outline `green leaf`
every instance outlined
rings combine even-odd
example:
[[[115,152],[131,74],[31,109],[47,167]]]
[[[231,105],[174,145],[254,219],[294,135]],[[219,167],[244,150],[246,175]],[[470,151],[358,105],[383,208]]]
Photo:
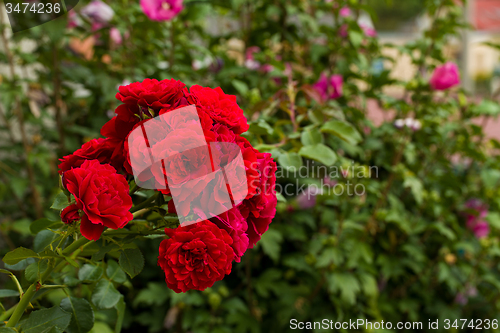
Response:
[[[63,331],[67,328],[70,322],[71,318],[71,314],[62,310],[59,306],[55,306],[49,309],[44,309],[32,312],[26,321],[22,325],[22,331],[25,333],[39,333],[50,330],[56,328],[56,330]]]
[[[483,99],[481,103],[473,109],[473,113],[480,115],[496,116],[496,115],[500,114],[500,105],[496,102],[491,101],[484,99]]]
[[[322,126],[321,131],[327,133],[332,134],[353,145],[355,145],[360,142],[362,138],[358,131],[351,125],[345,122],[340,121],[336,120],[331,120],[326,123]]]
[[[265,121],[261,119],[257,122],[250,123],[249,126],[249,131],[254,134],[262,135],[265,134],[272,135],[274,131],[274,129]]]
[[[116,289],[113,284],[113,283],[105,279],[101,279],[97,284],[94,290],[92,297],[92,302],[100,309],[108,309],[114,307],[120,299],[121,295]]]
[[[61,192],[57,194],[51,207],[50,208],[57,210],[61,210],[67,207],[70,203],[67,196],[62,192]]]
[[[302,168],[302,158],[296,153],[284,153],[279,156],[278,159],[279,164],[284,168],[293,170],[298,171],[301,166]]]
[[[105,254],[111,251],[119,248],[119,246],[115,243],[111,243],[109,244],[104,246],[100,248],[98,252],[93,255],[92,256],[92,261],[98,261],[102,260],[105,256]]]
[[[144,257],[139,249],[126,249],[121,252],[119,259],[120,267],[132,278],[139,274],[142,270],[144,266]]]
[[[345,302],[352,305],[355,304],[356,298],[356,294],[360,291],[360,287],[357,279],[352,274],[342,273],[334,273],[329,277],[328,282],[328,287],[330,292],[340,291],[341,299]]]
[[[15,329],[11,328],[4,327],[0,327],[0,333],[18,333]]]
[[[50,220],[46,218],[42,218],[35,221],[30,224],[30,230],[32,234],[36,234],[42,230],[50,228],[57,228],[63,224],[61,223],[63,222]]]
[[[25,276],[28,281],[33,282],[41,278],[41,275],[47,270],[48,266],[48,260],[39,260],[36,262],[31,264],[26,268],[25,272]]]
[[[124,298],[123,295],[120,299],[120,300],[116,305],[115,307],[117,311],[117,317],[115,329],[115,333],[120,333],[122,327],[125,314],[126,306],[124,300]]]
[[[41,230],[41,231],[37,233],[34,240],[33,247],[36,252],[41,252],[46,249],[49,245],[59,240],[61,237],[60,235],[50,230]]]
[[[80,281],[94,282],[99,280],[103,274],[103,269],[99,266],[89,264],[85,264],[80,269],[78,273],[78,277]]]
[[[108,265],[106,271],[107,276],[113,281],[119,283],[124,283],[127,279],[127,277],[124,271],[122,270],[117,262],[113,260],[108,260]]]
[[[0,298],[9,297],[14,297],[19,296],[19,292],[15,290],[5,289],[0,289]]]
[[[279,258],[281,245],[283,238],[280,232],[275,229],[270,229],[263,234],[259,243],[262,247],[264,253],[268,255],[274,262],[277,262]]]
[[[94,313],[92,308],[88,301],[81,298],[69,297],[62,300],[60,304],[61,308],[72,315],[69,325],[66,329],[66,333],[85,333],[91,330],[94,325]]]
[[[333,150],[327,146],[321,143],[313,145],[304,146],[300,149],[299,154],[304,157],[317,161],[327,166],[332,166],[337,160],[337,156]]]
[[[239,80],[233,79],[232,83],[235,88],[242,96],[246,96],[248,92],[249,89],[247,84],[244,82]]]
[[[363,34],[357,31],[351,30],[349,32],[349,38],[351,42],[355,48],[359,48],[364,38]]]
[[[7,253],[3,258],[3,262],[7,264],[12,265],[16,264],[22,260],[29,258],[38,257],[37,253],[36,253],[32,250],[22,247],[20,247],[16,249]]]
[[[301,141],[304,146],[313,145],[321,143],[323,143],[324,138],[321,132],[315,128],[306,128],[301,134]]]

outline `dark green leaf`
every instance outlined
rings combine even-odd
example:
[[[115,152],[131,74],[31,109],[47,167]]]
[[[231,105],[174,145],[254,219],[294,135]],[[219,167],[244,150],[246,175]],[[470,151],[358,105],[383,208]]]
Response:
[[[57,194],[51,207],[50,208],[57,210],[61,210],[67,207],[70,203],[67,196],[62,192],[61,192]]]
[[[59,306],[55,306],[51,308],[33,311],[28,318],[22,325],[23,333],[38,333],[46,331],[50,331],[51,329],[55,328],[61,331],[65,330],[68,326],[70,322],[71,318],[71,314],[62,310]]]
[[[42,218],[35,221],[31,223],[30,228],[31,233],[36,234],[42,230],[49,228],[57,228],[62,225],[62,222],[58,221],[54,221],[46,218]]]
[[[144,266],[144,257],[139,249],[127,249],[123,251],[122,250],[119,260],[120,265],[123,270],[132,278],[139,274],[142,270]]]
[[[61,308],[72,315],[72,317],[69,325],[66,329],[66,332],[71,333],[83,333],[87,332],[91,330],[94,324],[94,313],[92,308],[87,300],[81,298],[69,297],[62,300],[60,304]]]

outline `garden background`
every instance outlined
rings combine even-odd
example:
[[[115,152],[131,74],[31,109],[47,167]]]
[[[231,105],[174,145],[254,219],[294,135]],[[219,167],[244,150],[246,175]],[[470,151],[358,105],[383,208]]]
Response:
[[[91,13],[84,0],[69,14],[35,28],[12,34],[6,15],[1,15],[0,71],[0,255],[21,246],[41,251],[55,239],[50,229],[36,232],[31,223],[44,217],[59,221],[59,212],[50,208],[59,192],[58,159],[78,149],[84,142],[100,137],[99,128],[114,115],[118,86],[147,78],[178,79],[189,85],[216,87],[235,95],[251,126],[243,136],[261,151],[271,152],[280,167],[276,183],[290,191],[279,196],[277,214],[261,241],[233,266],[231,274],[208,290],[177,294],[166,287],[162,270],[157,266],[159,238],[144,238],[138,244],[146,263],[138,276],[113,282],[121,298],[107,309],[91,304],[94,317],[92,332],[287,332],[290,328],[290,320],[307,321],[362,319],[397,322],[460,319],[500,320],[500,243],[499,140],[496,130],[485,131],[500,113],[494,72],[472,77],[462,72],[462,86],[430,80],[436,68],[450,61],[462,65],[467,63],[467,15],[463,1],[443,0],[384,1],[380,0],[321,1],[281,0],[184,1],[182,9],[170,18],[156,21],[146,15],[137,0],[107,1],[113,13],[101,8]],[[69,295],[90,299],[95,280],[45,290],[31,303],[34,308],[57,306]],[[0,318],[5,321],[20,297],[14,280],[7,274],[0,274]],[[3,265],[16,276],[21,288],[29,286],[28,259],[14,265]],[[410,29],[413,37],[402,43],[384,42],[383,30]],[[494,39],[481,45],[491,50],[500,49]],[[443,82],[453,69],[435,78]],[[327,174],[320,166],[327,166],[338,173]],[[119,258],[112,250],[105,261]],[[292,171],[306,170],[305,176]],[[470,89],[475,78],[477,90]]]

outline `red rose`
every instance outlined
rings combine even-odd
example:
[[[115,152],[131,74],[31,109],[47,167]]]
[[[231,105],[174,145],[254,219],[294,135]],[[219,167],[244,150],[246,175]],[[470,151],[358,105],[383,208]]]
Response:
[[[203,221],[189,226],[172,229],[166,228],[165,232],[170,238],[162,241],[159,250],[158,264],[165,273],[165,280],[168,287],[178,293],[192,289],[199,290],[204,290],[223,278],[227,274],[231,272],[234,251],[231,247],[232,239],[225,230],[219,228],[214,224],[208,221]]]
[[[179,81],[173,79],[167,80],[146,79],[141,82],[135,82],[128,85],[119,87],[119,93],[116,94],[116,98],[122,102],[129,105],[142,107],[140,111],[147,112],[148,107],[155,111],[167,108],[167,109],[174,108],[180,105],[188,105],[185,101],[184,94],[185,84]],[[149,115],[154,117],[155,115]]]
[[[61,215],[61,220],[66,224],[70,224],[81,219],[80,215],[79,214],[79,209],[77,205],[75,204],[71,204],[62,210]]]
[[[80,230],[83,236],[92,240],[98,240],[106,226],[113,229],[123,228],[133,217],[129,210],[132,205],[132,200],[129,194],[129,186],[124,176],[116,173],[116,170],[112,166],[105,164],[100,164],[98,160],[85,160],[81,166],[64,172],[63,177],[63,184],[68,191],[74,195],[78,209],[85,213],[82,217]]]
[[[109,164],[119,171],[121,171],[124,167],[128,172],[130,168],[123,152],[120,148],[120,142],[115,139],[106,139],[101,138],[97,139],[94,139],[82,145],[80,149],[76,150],[73,154],[65,156],[62,160],[60,158],[59,171],[60,174],[73,168],[80,167],[84,161],[95,159],[104,164]]]
[[[238,207],[243,217],[247,220],[248,226],[247,233],[249,240],[249,248],[252,248],[260,239],[263,233],[267,231],[271,222],[275,215],[276,211],[277,199],[275,191],[276,174],[276,164],[269,153],[258,153],[257,155],[259,164],[260,182],[259,188],[255,196],[242,202],[242,204]]]
[[[213,222],[220,228],[226,230],[233,240],[232,247],[235,253],[235,261],[240,262],[243,255],[247,249],[249,245],[249,241],[248,237],[246,233],[247,229],[247,223],[241,214],[238,209],[234,208],[211,219],[209,219]]]
[[[219,123],[225,125],[236,134],[240,134],[248,130],[249,126],[241,108],[240,108],[236,102],[236,96],[232,95],[226,95],[219,86],[214,89],[206,87],[202,87],[198,85],[195,85],[190,88],[190,92],[187,96],[187,100],[189,104],[195,104],[199,113],[204,113],[208,114],[215,124]]]

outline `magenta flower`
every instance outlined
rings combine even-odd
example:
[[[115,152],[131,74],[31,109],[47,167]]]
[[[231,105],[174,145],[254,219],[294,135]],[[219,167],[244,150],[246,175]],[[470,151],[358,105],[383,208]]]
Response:
[[[312,87],[318,92],[320,96],[322,101],[325,101],[329,99],[336,99],[342,96],[343,79],[341,75],[337,74],[333,75],[329,78],[323,73],[322,73],[319,80]]]
[[[341,37],[346,38],[348,35],[348,26],[347,24],[343,24],[340,28],[339,33]]]
[[[346,17],[350,17],[351,15],[351,11],[349,7],[345,7],[341,8],[339,12],[340,16],[345,18]]]
[[[167,21],[172,19],[179,14],[179,13],[183,8],[183,0],[141,0],[140,4],[143,11],[151,20],[158,21]]]
[[[110,6],[103,2],[99,0],[94,0],[89,4],[82,8],[81,13],[83,16],[88,17],[91,21],[102,24],[107,23],[112,19],[114,15],[114,11]]]
[[[455,63],[451,62],[447,62],[447,63],[441,66],[437,66],[430,80],[430,84],[433,90],[445,90],[450,88],[456,85],[460,84],[460,76],[458,67]]]
[[[337,74],[330,77],[330,83],[331,89],[330,98],[332,99],[336,99],[342,96],[343,92],[342,93],[343,82],[343,78],[341,75]]]
[[[466,202],[465,206],[466,210],[465,212],[467,221],[466,222],[466,227],[474,233],[477,238],[483,238],[488,235],[490,230],[489,225],[484,219],[488,213],[488,206],[478,199],[471,199]]]
[[[329,83],[328,85],[328,80],[327,76],[323,73],[322,73],[319,79],[313,86],[313,87],[319,94],[322,100],[324,101],[328,99],[328,89]]]

